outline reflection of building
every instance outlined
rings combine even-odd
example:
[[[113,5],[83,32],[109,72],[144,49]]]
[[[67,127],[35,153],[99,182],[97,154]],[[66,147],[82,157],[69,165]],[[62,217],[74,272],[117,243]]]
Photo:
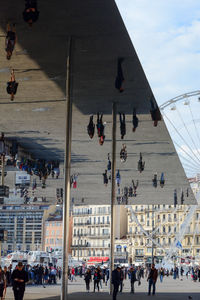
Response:
[[[2,249],[5,254],[12,251],[17,250],[21,250],[25,251],[32,250],[42,250],[43,234],[43,222],[48,215],[54,207],[52,206],[41,204],[23,205],[25,204],[13,204],[11,205],[7,204],[0,207],[0,228],[7,230],[8,234],[7,241],[2,243]]]
[[[110,205],[74,205],[72,214],[73,218],[73,225],[72,248],[72,255],[77,258],[84,259],[88,260],[90,257],[91,261],[93,257],[109,258],[110,252]],[[115,209],[116,220],[115,225],[115,234],[117,240],[126,235],[127,227],[127,215],[125,207],[121,206],[116,206]],[[125,252],[126,248],[121,248],[121,252]]]
[[[134,205],[133,208],[134,214],[138,221],[135,220],[131,223],[130,212],[129,210],[128,223],[128,233],[127,237],[129,238],[129,261],[134,263],[149,262],[151,261],[152,251],[152,242],[150,238],[143,233],[140,224],[145,231],[150,235],[154,229],[153,239],[160,245],[154,246],[153,253],[154,257],[158,260],[160,260],[164,257],[165,251],[163,250],[169,249],[172,244],[175,240],[176,235],[179,231],[182,224],[187,214],[187,206],[179,205],[175,210],[174,206],[168,205]],[[196,257],[200,256],[200,208],[199,206],[192,218],[190,226],[186,229],[186,233],[183,237],[180,242],[182,249],[179,250],[179,254],[183,256],[191,256]]]

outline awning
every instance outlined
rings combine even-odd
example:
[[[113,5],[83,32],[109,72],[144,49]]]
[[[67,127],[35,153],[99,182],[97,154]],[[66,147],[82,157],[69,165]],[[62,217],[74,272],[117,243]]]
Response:
[[[88,263],[93,263],[91,262],[97,263],[101,263],[103,262],[101,261],[106,262],[109,260],[109,257],[90,257],[90,260],[89,258]]]

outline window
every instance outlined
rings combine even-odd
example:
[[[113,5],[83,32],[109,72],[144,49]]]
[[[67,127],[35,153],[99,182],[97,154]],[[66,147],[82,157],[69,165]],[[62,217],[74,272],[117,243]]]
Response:
[[[163,233],[167,232],[166,231],[165,226],[163,226]]]
[[[135,254],[139,256],[145,255],[144,254],[144,249],[135,249]]]
[[[107,216],[107,224],[109,224],[110,223],[109,216]]]
[[[94,217],[94,224],[96,224],[96,217]]]
[[[149,220],[147,220],[147,226],[149,226]]]
[[[165,214],[163,214],[163,222],[165,219]]]

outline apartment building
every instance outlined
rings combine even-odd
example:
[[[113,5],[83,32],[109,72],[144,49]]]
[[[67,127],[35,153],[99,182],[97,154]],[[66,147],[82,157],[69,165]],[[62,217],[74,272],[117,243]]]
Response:
[[[193,214],[190,223],[186,228],[185,232],[182,236],[179,234],[181,227],[185,225],[184,221],[188,216],[189,208],[188,206],[180,205],[176,207],[169,205],[134,205],[132,207],[134,216],[133,221],[131,217],[132,214],[130,208],[128,212],[128,230],[127,237],[129,241],[129,246],[128,250],[129,254],[129,263],[151,263],[152,254],[158,262],[163,259],[167,250],[168,250],[179,242],[175,250],[183,257],[191,256],[198,259],[200,255],[200,205]],[[156,241],[156,246],[154,243],[152,248],[152,242],[151,237]]]
[[[72,212],[73,222],[72,245],[72,256],[79,259],[92,260],[96,260],[93,258],[101,258],[101,260],[106,261],[109,259],[110,253],[110,212],[110,205],[74,205]],[[115,206],[115,237],[117,242],[122,237],[126,236],[127,228],[127,216],[125,207],[121,206]],[[123,247],[120,249],[128,249]]]
[[[34,204],[30,205],[18,204],[7,204],[0,207],[0,229],[8,230],[7,231],[8,236],[7,241],[2,242],[2,246],[1,247],[3,256],[10,252],[18,250],[26,251],[33,250],[42,250],[43,246],[43,225],[44,221],[47,217],[51,211],[55,209],[53,205]]]

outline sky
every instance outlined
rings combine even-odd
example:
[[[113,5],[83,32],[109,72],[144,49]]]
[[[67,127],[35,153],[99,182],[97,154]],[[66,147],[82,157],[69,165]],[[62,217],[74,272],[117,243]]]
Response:
[[[200,0],[116,0],[119,9],[134,46],[141,62],[154,94],[159,104],[160,104],[174,97],[184,93],[200,89],[199,79],[200,73]]]
[[[144,70],[158,104],[160,105],[174,97],[189,92],[200,90],[200,0],[115,0],[117,4],[129,34]],[[180,159],[187,164],[186,174],[191,177],[200,167],[200,140],[194,126],[200,131],[200,104],[195,97],[190,99],[190,107],[192,111],[192,115],[182,103],[177,104],[178,112],[173,112],[168,109],[167,113],[169,117],[185,139],[186,143],[182,140],[176,130],[171,126],[167,125],[173,140],[177,142],[180,147],[176,146],[177,152],[190,161]],[[189,133],[195,142],[194,146],[179,115],[182,115],[187,124]],[[194,162],[182,149],[189,151],[188,152],[196,162],[194,170],[192,167]],[[199,155],[199,160],[193,154]],[[199,121],[194,124],[193,119]]]

